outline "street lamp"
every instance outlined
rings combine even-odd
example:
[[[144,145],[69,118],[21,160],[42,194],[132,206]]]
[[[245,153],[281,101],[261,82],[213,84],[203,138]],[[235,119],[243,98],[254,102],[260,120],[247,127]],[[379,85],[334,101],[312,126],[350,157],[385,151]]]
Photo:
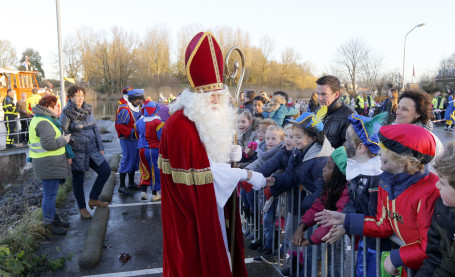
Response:
[[[404,42],[404,51],[403,62],[403,66],[402,85],[402,90],[406,89],[405,88],[405,77],[404,79],[405,73],[405,64],[406,46],[406,39],[407,37],[415,28],[424,26],[425,24],[426,23],[422,23],[415,26],[405,35]]]

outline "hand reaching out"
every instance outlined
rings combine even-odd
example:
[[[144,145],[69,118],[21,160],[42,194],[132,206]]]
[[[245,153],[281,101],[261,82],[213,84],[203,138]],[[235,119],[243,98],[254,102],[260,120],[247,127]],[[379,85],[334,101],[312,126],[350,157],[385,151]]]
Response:
[[[334,225],[342,225],[344,222],[345,218],[345,214],[335,211],[324,210],[322,212],[316,213],[315,221],[316,221],[318,225],[322,225],[324,227],[330,227]]]
[[[270,187],[271,186],[273,186],[275,184],[276,180],[274,177],[267,177],[266,180],[266,185]]]
[[[345,230],[342,225],[335,225],[337,226],[333,226],[330,230],[321,240],[325,242],[331,244],[335,242],[345,234]]]

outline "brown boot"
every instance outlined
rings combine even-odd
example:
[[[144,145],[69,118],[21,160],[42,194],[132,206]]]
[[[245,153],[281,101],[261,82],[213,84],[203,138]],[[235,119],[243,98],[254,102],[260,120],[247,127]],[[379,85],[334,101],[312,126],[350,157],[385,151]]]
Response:
[[[88,205],[92,211],[94,206],[97,207],[104,207],[108,206],[109,203],[107,202],[102,202],[104,201],[90,199],[88,203]]]
[[[92,216],[85,207],[84,209],[79,209],[79,211],[81,215],[82,218],[85,219],[91,219],[92,217]]]

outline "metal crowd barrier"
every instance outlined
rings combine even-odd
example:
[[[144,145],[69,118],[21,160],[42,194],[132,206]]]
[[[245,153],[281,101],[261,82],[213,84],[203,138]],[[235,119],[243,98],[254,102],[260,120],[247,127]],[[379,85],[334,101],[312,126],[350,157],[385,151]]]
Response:
[[[275,270],[279,272],[286,267],[290,267],[290,272],[295,272],[299,277],[303,270],[303,276],[317,277],[319,272],[321,276],[342,277],[347,276],[356,277],[356,264],[358,252],[355,249],[355,236],[351,235],[350,237],[346,235],[333,244],[329,244],[323,243],[319,245],[311,245],[307,247],[299,247],[292,245],[291,238],[301,220],[300,207],[302,200],[302,194],[308,195],[303,186],[291,188],[274,200],[278,201],[273,222],[274,229],[273,234],[272,250],[277,256],[276,262],[271,263]],[[262,221],[264,215],[260,199],[265,203],[264,190],[254,191],[254,201],[255,209],[252,218],[252,222],[248,223],[242,210],[242,221],[244,230],[249,227],[250,233],[254,233],[254,241],[262,238],[262,244],[265,245],[265,239]],[[376,237],[376,277],[381,276],[381,264],[380,239]],[[363,276],[367,277],[367,265],[366,260],[368,249],[366,246],[366,238],[364,235],[363,240]],[[405,244],[395,235],[388,238],[399,247]],[[304,236],[307,239],[318,226],[316,225],[305,231]],[[285,229],[287,225],[294,226],[286,239]],[[294,201],[298,201],[297,215],[293,214]],[[409,277],[415,275],[412,269],[406,268]],[[295,253],[297,269],[294,271],[294,265],[292,261]],[[311,267],[307,266],[310,254],[309,249],[311,246]],[[301,256],[303,259],[303,268],[299,267]],[[293,191],[298,193],[298,199],[295,199]],[[282,213],[284,211],[284,224],[282,225]],[[288,202],[290,202],[291,211],[288,210]],[[278,249],[274,248],[277,240]],[[279,225],[275,228],[277,219]],[[349,239],[350,245],[345,244]],[[242,203],[241,197],[239,202]],[[297,222],[293,222],[296,218]],[[310,268],[312,272],[308,272]]]
[[[26,134],[25,135],[29,133],[28,129],[29,129],[30,122],[32,118],[17,118],[13,120],[0,120],[0,137],[6,136],[5,137],[5,141],[7,136],[17,136],[17,140],[19,135],[24,134]],[[16,122],[16,131],[9,133],[8,132],[6,128],[6,123],[8,123],[9,122]],[[21,122],[26,120],[27,126],[27,130],[22,130],[22,126]]]

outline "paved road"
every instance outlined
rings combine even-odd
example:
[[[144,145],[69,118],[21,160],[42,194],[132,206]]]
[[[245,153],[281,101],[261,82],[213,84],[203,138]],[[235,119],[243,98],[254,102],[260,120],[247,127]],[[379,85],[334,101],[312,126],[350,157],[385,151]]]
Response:
[[[42,244],[38,252],[46,252],[49,257],[60,257],[64,253],[74,253],[73,259],[67,263],[63,269],[56,272],[47,272],[42,276],[161,276],[162,258],[162,236],[160,203],[152,203],[140,200],[140,191],[129,197],[119,196],[117,192],[118,180],[114,192],[114,196],[110,208],[110,217],[101,262],[97,268],[88,270],[78,268],[78,256],[82,249],[90,222],[90,220],[82,220],[79,215],[73,195],[68,196],[68,202],[61,212],[72,222],[67,235],[63,237],[56,237]],[[250,276],[280,276],[273,267],[267,264],[248,263],[247,268]],[[434,132],[444,144],[454,139],[455,134],[443,132],[443,127],[436,126]],[[113,142],[105,144],[107,159],[114,153],[121,152],[117,138]],[[90,171],[87,175],[85,182],[85,192],[88,199],[89,189],[95,178],[94,172]],[[251,251],[246,248],[247,261],[250,262],[252,257],[256,255],[255,251]],[[119,261],[122,254],[128,260],[125,264]],[[135,181],[139,182],[139,171]],[[112,131],[112,125],[107,127]]]

